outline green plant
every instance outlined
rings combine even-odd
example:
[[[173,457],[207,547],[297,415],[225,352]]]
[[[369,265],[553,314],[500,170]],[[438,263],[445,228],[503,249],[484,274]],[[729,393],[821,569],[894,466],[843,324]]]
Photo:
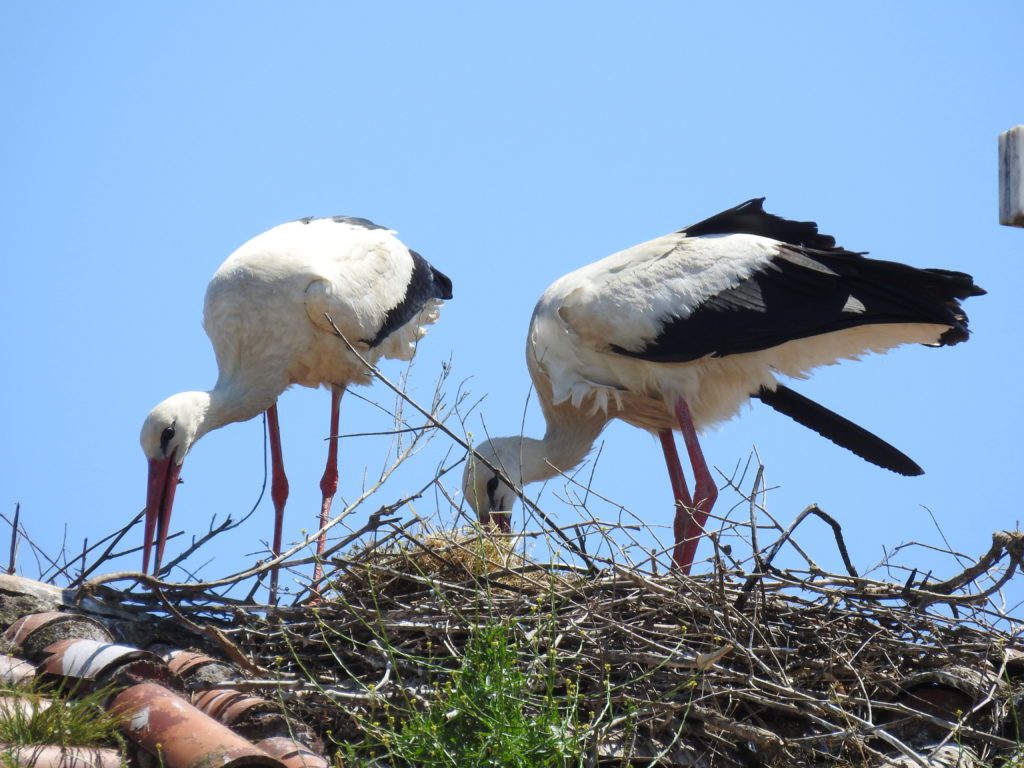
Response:
[[[461,665],[441,687],[435,700],[427,706],[414,708],[404,719],[389,718],[386,725],[374,727],[374,739],[392,760],[429,768],[452,768],[468,766],[493,766],[497,768],[560,768],[582,764],[582,747],[574,704],[554,692],[550,680],[534,680],[520,669],[516,648],[505,625],[486,625],[475,630],[466,647]],[[544,689],[538,694],[530,694],[536,686]]]
[[[119,730],[120,717],[105,710],[103,703],[110,692],[104,689],[77,696],[75,690],[35,683],[27,688],[0,688],[0,743],[16,746],[51,744],[66,747],[124,745]]]

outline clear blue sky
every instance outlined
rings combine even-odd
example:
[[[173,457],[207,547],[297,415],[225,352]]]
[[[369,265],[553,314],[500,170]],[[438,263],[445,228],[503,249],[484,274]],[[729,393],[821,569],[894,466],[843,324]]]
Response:
[[[767,468],[770,511],[786,522],[812,501],[842,520],[855,563],[867,568],[889,547],[914,539],[941,545],[927,506],[956,548],[973,555],[987,548],[991,531],[1017,525],[1020,469],[1020,291],[1024,267],[1024,233],[997,224],[996,141],[998,133],[1024,120],[1024,96],[1018,78],[1024,14],[1021,3],[777,4],[403,3],[136,3],[66,4],[39,2],[0,5],[0,168],[4,278],[0,284],[2,441],[0,445],[0,509],[9,515],[19,500],[30,533],[50,552],[108,532],[142,508],[146,467],[137,436],[147,410],[174,391],[212,387],[216,365],[200,323],[205,284],[222,260],[247,238],[281,222],[308,215],[355,214],[386,224],[454,279],[455,297],[423,344],[410,378],[413,395],[428,401],[443,360],[453,359],[453,381],[467,380],[491,435],[517,432],[530,387],[522,350],[533,303],[555,277],[626,246],[674,230],[754,196],[767,196],[769,211],[818,223],[847,247],[883,258],[971,272],[991,293],[968,304],[974,338],[953,349],[912,348],[824,370],[797,388],[892,441],[927,469],[924,478],[903,479],[871,466],[767,409],[755,407],[704,438],[708,461],[728,471],[756,448]],[[175,525],[198,533],[212,514],[244,513],[258,494],[262,471],[261,424],[257,420],[214,432],[197,444],[187,460],[175,508]],[[672,501],[658,443],[642,432],[617,423],[607,430],[593,488],[660,525],[670,522]],[[301,389],[286,393],[279,406],[292,491],[285,534],[293,539],[317,514],[329,404],[327,393]],[[250,561],[271,530],[268,499],[245,528],[210,553],[209,577]],[[342,445],[342,495],[351,498],[382,463],[387,442],[355,437]],[[450,446],[440,438],[374,500],[385,504],[424,482]],[[378,409],[349,396],[342,405],[342,432],[388,429],[390,422]],[[835,566],[834,549],[813,521],[800,539],[824,563]],[[576,519],[552,485],[542,495],[543,507],[565,523]],[[945,568],[921,550],[904,558],[924,568]],[[525,416],[527,434],[543,429],[533,403]],[[378,385],[361,393],[389,404],[392,397]],[[23,570],[35,573],[30,553],[22,551]],[[416,508],[434,515],[433,495]]]

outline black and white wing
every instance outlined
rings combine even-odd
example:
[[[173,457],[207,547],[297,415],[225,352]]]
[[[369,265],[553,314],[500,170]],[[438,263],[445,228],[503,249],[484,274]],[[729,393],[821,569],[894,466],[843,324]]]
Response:
[[[659,362],[686,362],[709,356],[721,357],[778,347],[788,342],[864,326],[935,325],[934,345],[951,345],[968,339],[968,321],[959,300],[985,293],[967,274],[939,269],[922,269],[895,262],[871,259],[835,245],[834,237],[820,234],[815,223],[789,221],[763,211],[763,198],[753,200],[680,231],[683,236],[721,242],[723,251],[733,247],[728,235],[752,235],[772,241],[771,253],[751,253],[745,265],[741,253],[749,244],[736,242],[737,253],[722,255],[737,261],[734,279],[725,287],[706,294],[684,312],[667,311],[661,318],[657,335],[632,346],[615,345],[614,352]],[[916,331],[906,342],[917,341]]]
[[[327,331],[325,316],[329,315],[345,336],[379,356],[411,360],[417,341],[425,334],[425,326],[437,321],[441,302],[452,298],[452,281],[418,253],[402,243],[393,231],[362,218],[336,216],[331,218],[298,220],[289,226],[299,228],[291,237],[304,243],[307,259],[318,275],[305,289],[307,311],[313,323]]]
[[[959,301],[985,292],[967,274],[939,269],[921,269],[899,263],[872,259],[837,246],[833,237],[819,233],[816,223],[791,221],[765,212],[760,197],[670,235],[638,245],[571,273],[553,286],[550,299],[558,301],[558,313],[579,343],[611,355],[664,364],[681,364],[760,352],[764,366],[795,376],[814,367],[873,350],[881,351],[905,343],[951,345],[968,339],[968,321]],[[896,449],[848,421],[787,388],[748,393],[868,460],[902,474],[920,474],[920,468]]]

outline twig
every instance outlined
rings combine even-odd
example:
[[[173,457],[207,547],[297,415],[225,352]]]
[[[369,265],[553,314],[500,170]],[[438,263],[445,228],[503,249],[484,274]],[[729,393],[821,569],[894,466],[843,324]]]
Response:
[[[83,569],[79,575],[77,580],[70,586],[76,587],[83,583],[90,574],[110,559],[113,550],[126,534],[141,520],[145,513],[145,509],[142,509],[132,520],[132,521],[113,534],[101,540],[94,546],[98,546],[108,539],[110,539],[110,543],[97,560],[90,566],[85,568],[83,559]]]
[[[949,594],[969,583],[975,581],[982,575],[990,570],[1002,557],[1004,553],[1010,555],[1011,563],[1008,572],[1010,574],[1021,565],[1021,559],[1024,554],[1024,532],[1018,531],[1002,531],[993,533],[991,548],[975,565],[967,568],[961,573],[954,577],[945,581],[932,584],[929,589],[930,593]],[[986,593],[991,594],[995,589]],[[1001,583],[1005,582],[1007,575]]]
[[[18,532],[20,517],[20,502],[17,502],[14,514],[11,533],[11,539],[9,559],[9,563],[7,571],[8,575],[13,575],[16,571],[16,565],[19,542],[19,536]]]
[[[752,574],[744,584],[736,604],[737,609],[742,609],[746,602],[750,591],[764,575],[764,571],[770,567],[773,560],[785,542],[789,540],[797,526],[810,515],[814,515],[825,521],[832,528],[839,551],[849,574],[855,579],[859,578],[856,570],[850,560],[839,523],[813,503],[803,510],[775,543],[764,562],[763,567],[759,567],[756,573]]]

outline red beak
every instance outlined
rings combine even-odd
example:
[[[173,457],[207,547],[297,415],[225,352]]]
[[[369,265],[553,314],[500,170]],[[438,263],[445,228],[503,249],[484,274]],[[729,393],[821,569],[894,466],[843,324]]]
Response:
[[[176,449],[168,457],[161,459],[150,459],[149,464],[143,555],[143,572],[148,574],[149,566],[150,550],[154,543],[154,532],[157,536],[154,575],[159,572],[170,523],[173,501],[180,473],[182,467],[175,461]]]

